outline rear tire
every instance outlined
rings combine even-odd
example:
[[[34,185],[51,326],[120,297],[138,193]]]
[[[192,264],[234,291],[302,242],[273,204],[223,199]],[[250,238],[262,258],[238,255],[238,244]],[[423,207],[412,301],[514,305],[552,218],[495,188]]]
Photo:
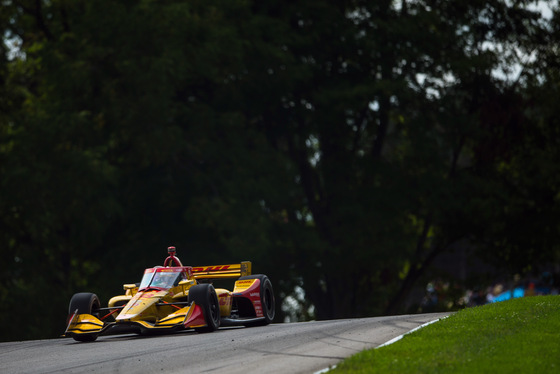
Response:
[[[270,324],[273,320],[275,316],[275,301],[273,289],[272,284],[268,277],[262,274],[255,274],[257,275],[244,276],[239,278],[239,280],[256,279],[260,279],[260,292],[261,304],[264,316],[263,320],[256,322],[245,324],[245,326],[249,327],[258,326],[262,326]]]
[[[216,330],[220,325],[220,311],[218,299],[215,289],[211,284],[200,284],[194,286],[189,289],[188,297],[188,301],[194,303],[202,308],[205,321],[208,326],[194,329],[199,332],[211,332]]]
[[[100,302],[96,294],[90,293],[78,293],[73,295],[70,302],[69,307],[69,316],[73,315],[77,310],[77,314],[88,314],[92,315],[97,318],[99,318],[99,314]],[[97,334],[93,334],[83,335],[74,335],[72,336],[74,340],[82,342],[91,342],[96,340],[98,336]]]

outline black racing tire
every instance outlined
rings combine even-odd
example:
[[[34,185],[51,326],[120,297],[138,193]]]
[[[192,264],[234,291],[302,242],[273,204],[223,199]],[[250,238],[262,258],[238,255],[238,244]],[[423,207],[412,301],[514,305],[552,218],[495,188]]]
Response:
[[[274,294],[272,284],[268,277],[262,274],[257,274],[253,275],[245,276],[239,278],[239,280],[260,279],[260,292],[261,304],[264,316],[264,319],[260,321],[244,324],[248,327],[258,326],[262,326],[270,324],[273,320],[275,316],[275,307],[276,309]]]
[[[219,328],[221,319],[220,318],[220,309],[217,294],[212,284],[201,284],[190,287],[188,294],[188,301],[193,302],[201,307],[203,312],[204,318],[207,325],[206,327],[195,328],[195,331],[203,333],[204,332],[212,332]]]
[[[90,293],[78,293],[73,295],[70,302],[69,307],[69,313],[70,317],[76,310],[78,314],[89,314],[99,318],[99,313],[100,303],[99,299],[96,294]],[[97,334],[89,334],[87,335],[74,335],[72,336],[74,340],[82,342],[91,342],[96,340],[98,336]]]

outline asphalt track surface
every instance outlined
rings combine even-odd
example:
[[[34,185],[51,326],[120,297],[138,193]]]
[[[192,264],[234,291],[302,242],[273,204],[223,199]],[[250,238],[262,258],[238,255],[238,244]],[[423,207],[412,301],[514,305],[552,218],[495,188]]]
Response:
[[[189,331],[168,335],[150,336],[122,335],[102,336],[92,343],[80,343],[68,338],[0,343],[0,372],[8,374],[17,373],[179,373],[241,374],[254,373],[312,373],[336,364],[344,358],[365,349],[376,347],[419,326],[447,315],[446,313],[428,314],[279,324],[249,328],[224,328],[212,333],[200,334]]]

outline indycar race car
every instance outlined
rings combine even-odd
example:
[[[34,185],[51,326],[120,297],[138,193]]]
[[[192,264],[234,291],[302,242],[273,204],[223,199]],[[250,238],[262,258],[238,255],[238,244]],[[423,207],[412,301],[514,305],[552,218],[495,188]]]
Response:
[[[175,247],[168,247],[169,256],[164,260],[164,265],[146,269],[140,284],[124,284],[125,294],[111,298],[108,303],[108,307],[101,307],[98,297],[92,293],[77,293],[70,300],[68,323],[64,336],[69,336],[78,341],[87,342],[96,340],[99,335],[107,333],[138,333],[142,334],[193,329],[198,332],[212,332],[220,326],[257,326],[270,324],[275,314],[275,301],[271,282],[267,276],[261,274],[251,275],[251,262],[247,261],[237,264],[195,267],[184,266],[176,256]],[[235,279],[233,291],[221,288],[214,288],[212,281],[223,279]]]

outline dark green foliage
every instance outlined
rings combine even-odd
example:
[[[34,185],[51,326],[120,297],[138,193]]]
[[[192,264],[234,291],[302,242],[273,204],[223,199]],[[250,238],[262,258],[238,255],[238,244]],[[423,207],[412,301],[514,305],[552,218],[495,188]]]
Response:
[[[558,262],[558,118],[557,18],[543,20],[521,3],[514,5],[501,1],[340,2],[154,1],[5,1],[0,17],[4,37],[0,73],[0,315],[18,320],[4,331],[2,339],[55,336],[63,331],[66,304],[74,292],[95,291],[104,303],[124,283],[138,281],[144,268],[162,262],[167,245],[177,245],[182,262],[193,265],[252,260],[257,273],[267,273],[281,297],[301,286],[318,319],[402,312],[402,303],[414,285],[428,272],[434,259],[458,243],[466,243],[482,257],[512,272],[530,271],[545,263]],[[16,58],[7,46],[13,41],[21,43]],[[44,314],[37,315],[36,305],[45,305]]]

